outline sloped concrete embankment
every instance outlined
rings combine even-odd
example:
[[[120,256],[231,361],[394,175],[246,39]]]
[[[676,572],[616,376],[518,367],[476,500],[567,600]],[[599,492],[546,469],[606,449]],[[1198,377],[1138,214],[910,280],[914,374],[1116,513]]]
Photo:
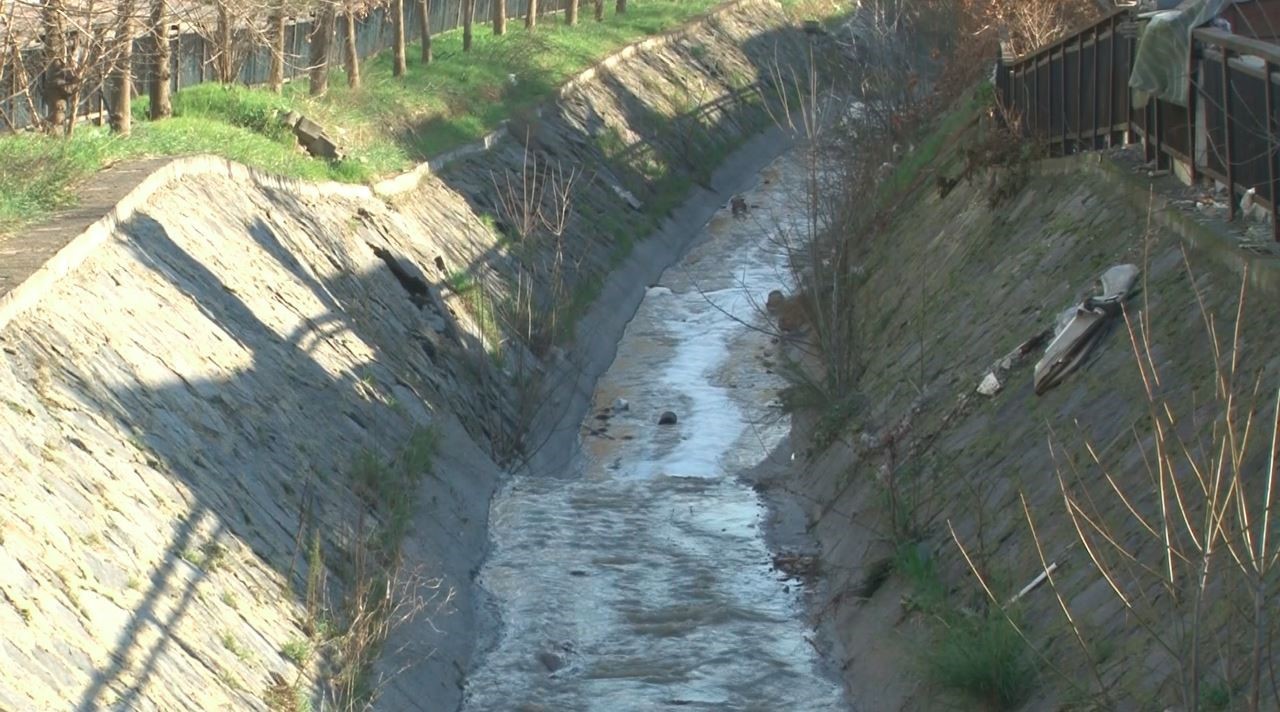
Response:
[[[920,594],[903,572],[884,577],[900,546],[915,547],[913,559],[936,571],[948,606],[963,615],[985,609],[984,597],[947,530],[951,525],[1002,601],[1012,598],[1044,569],[1018,499],[1025,495],[1055,580],[1092,647],[1088,656],[1076,645],[1049,586],[1042,585],[1021,597],[1016,613],[1047,658],[1086,690],[1097,688],[1087,662],[1093,655],[1119,709],[1164,709],[1154,701],[1174,690],[1171,661],[1128,615],[1091,562],[1066,514],[1056,472],[1079,473],[1116,540],[1145,554],[1153,553],[1149,536],[1104,481],[1104,470],[1134,497],[1130,503],[1153,522],[1159,504],[1139,447],[1152,448],[1149,405],[1123,323],[1116,326],[1085,368],[1042,397],[1033,392],[1032,366],[1039,352],[1013,369],[1003,390],[990,399],[974,392],[989,366],[1053,324],[1058,313],[1092,293],[1103,269],[1127,261],[1143,267],[1142,294],[1129,307],[1132,317],[1145,309],[1152,323],[1150,348],[1160,373],[1159,393],[1176,406],[1182,424],[1213,422],[1214,358],[1195,288],[1216,320],[1220,342],[1228,347],[1246,263],[1251,283],[1242,325],[1241,373],[1262,373],[1264,393],[1276,384],[1280,335],[1274,328],[1277,266],[1274,258],[1245,256],[1188,217],[1154,202],[1147,182],[1094,155],[1043,163],[1019,193],[993,208],[981,179],[939,198],[932,175],[957,175],[965,138],[959,135],[932,165],[890,228],[870,245],[857,304],[864,317],[866,367],[853,419],[830,445],[815,441],[815,420],[801,419],[794,444],[804,462],[773,482],[801,500],[822,550],[833,593],[821,610],[849,652],[843,667],[856,709],[888,710],[981,708],[983,704],[933,683],[922,653],[935,649],[940,626],[912,600]],[[1084,697],[1039,661],[1024,710],[1043,710]],[[1229,635],[1218,627],[1230,615],[1217,603],[1207,635]],[[1102,464],[1092,463],[1085,444],[1093,444]],[[897,506],[898,532],[889,511]]]
[[[765,110],[753,100],[715,102],[754,82],[774,61],[802,58],[801,44],[776,5],[749,2],[729,6],[689,30],[650,42],[566,88],[556,104],[523,121],[529,141],[498,140],[488,152],[463,156],[392,197],[349,187],[300,185],[211,160],[148,192],[58,267],[0,326],[0,500],[0,622],[7,632],[0,654],[0,706],[9,709],[260,709],[283,706],[282,688],[317,697],[331,668],[316,650],[318,595],[340,599],[351,582],[351,532],[374,517],[353,477],[363,452],[392,463],[419,432],[433,432],[437,446],[404,547],[425,607],[388,644],[379,682],[387,708],[451,709],[457,701],[476,635],[472,576],[484,553],[488,500],[501,476],[498,460],[519,462],[508,435],[532,422],[535,442],[567,445],[561,419],[612,355],[612,345],[650,278],[676,257],[688,236],[741,179],[780,148],[776,134],[735,155],[719,175],[707,170],[766,126]],[[491,351],[511,334],[494,334],[482,307],[448,286],[461,271],[483,280],[496,301],[515,291],[524,265],[548,245],[519,246],[505,226],[494,185],[524,164],[527,146],[543,163],[599,167],[581,176],[560,246],[570,265],[581,339],[562,338],[538,367],[563,375],[543,381],[558,397],[532,417]],[[671,222],[662,215],[688,197]],[[538,300],[555,291],[535,284]]]

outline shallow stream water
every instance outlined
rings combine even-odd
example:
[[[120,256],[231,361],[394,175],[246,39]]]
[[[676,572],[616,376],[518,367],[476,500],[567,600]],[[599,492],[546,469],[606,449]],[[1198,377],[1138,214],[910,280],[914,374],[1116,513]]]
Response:
[[[768,371],[776,344],[747,325],[759,325],[767,293],[789,282],[776,230],[791,223],[798,169],[786,155],[759,175],[756,187],[744,195],[752,207],[746,218],[733,218],[726,208],[704,228],[693,250],[648,293],[621,342],[615,362],[598,385],[594,405],[582,429],[583,446],[576,471],[559,476],[515,477],[494,501],[491,514],[492,551],[480,576],[502,619],[498,639],[469,680],[464,709],[474,711],[531,710],[628,712],[671,709],[819,711],[845,709],[841,689],[822,667],[805,614],[805,587],[774,570],[764,536],[766,513],[758,495],[735,476],[762,461],[788,429],[776,406],[781,379]],[[657,425],[661,412],[677,413],[676,425]],[[618,398],[627,401],[626,410],[613,407]]]

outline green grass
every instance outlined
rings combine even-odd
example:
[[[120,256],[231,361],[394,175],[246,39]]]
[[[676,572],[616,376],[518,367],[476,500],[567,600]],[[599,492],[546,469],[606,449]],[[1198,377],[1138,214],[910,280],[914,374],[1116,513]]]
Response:
[[[112,137],[102,127],[80,126],[70,139],[52,139],[30,133],[0,137],[0,236],[75,202],[75,186],[112,163],[143,157],[212,153],[278,174],[305,179],[362,182],[405,169],[413,163],[482,137],[505,119],[532,110],[566,80],[628,43],[677,27],[717,5],[713,0],[652,0],[629,5],[628,14],[597,23],[586,17],[576,28],[565,27],[558,17],[547,17],[532,34],[514,22],[504,37],[494,37],[486,27],[477,27],[472,52],[462,53],[460,30],[433,37],[435,60],[430,66],[411,61],[404,78],[392,78],[389,51],[362,63],[363,88],[351,91],[341,70],[332,71],[328,96],[309,99],[305,80],[289,84],[280,96],[264,90],[204,84],[174,94],[174,118],[158,122],[147,121],[145,96],[135,103],[134,135],[126,139]],[[277,124],[276,113],[294,109],[323,124],[348,152],[349,159],[333,163],[312,159],[298,152],[290,135]],[[415,45],[407,51],[410,58],[419,56]]]
[[[281,649],[281,654],[287,659],[299,666],[304,666],[310,658],[312,650],[310,642],[304,639],[292,639],[284,644]]]
[[[899,546],[893,560],[893,567],[911,586],[909,605],[922,612],[936,624],[929,644],[918,647],[920,660],[929,679],[939,686],[973,699],[989,710],[1006,710],[1015,708],[1026,699],[1035,685],[1036,671],[1025,643],[1004,614],[993,610],[978,614],[958,610],[932,559],[913,542]]]
[[[983,82],[970,91],[956,106],[945,113],[923,135],[913,150],[905,156],[879,188],[877,204],[883,206],[886,201],[898,197],[917,186],[925,169],[941,165],[939,160],[943,152],[955,148],[954,138],[957,131],[978,117],[980,111],[991,104],[994,90],[990,83]]]
[[[1026,645],[1010,622],[997,612],[982,616],[950,616],[933,642],[923,653],[929,677],[939,685],[970,697],[992,710],[1012,710],[1026,700],[1035,684],[1035,669],[1027,653]]]

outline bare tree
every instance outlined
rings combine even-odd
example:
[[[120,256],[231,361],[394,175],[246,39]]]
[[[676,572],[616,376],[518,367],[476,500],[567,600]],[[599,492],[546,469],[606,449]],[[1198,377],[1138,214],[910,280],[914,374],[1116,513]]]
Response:
[[[577,24],[578,20],[579,0],[568,0],[565,10],[564,20],[566,25],[573,26]]]
[[[394,77],[402,77],[406,71],[406,59],[404,13],[404,0],[392,0],[390,8],[392,14],[393,36],[393,65],[392,72]]]
[[[431,0],[420,0],[419,6],[420,8],[419,19],[422,38],[421,55],[421,60],[423,64],[430,64],[433,58],[432,53],[432,42],[430,30],[430,26]]]
[[[267,83],[269,90],[278,93],[282,91],[284,76],[284,44],[285,13],[283,0],[275,0],[271,5],[270,13],[268,19],[268,43],[270,50],[270,61],[268,79]]]
[[[498,36],[505,34],[507,16],[505,0],[493,0],[493,11],[492,15],[493,33]]]
[[[472,47],[473,41],[474,0],[463,0],[462,4],[463,20],[463,52],[470,51]]]
[[[134,19],[135,7],[134,0],[120,0],[117,9],[118,16],[115,40],[116,48],[112,75],[113,99],[109,119],[111,131],[126,137],[131,133],[132,67],[134,35]]]
[[[627,4],[626,0],[616,0],[615,7],[615,13],[621,15],[626,13]]]
[[[226,0],[219,0],[216,4],[216,26],[214,34],[215,54],[214,61],[215,73],[219,82],[228,85],[234,81],[235,68],[232,42],[233,36],[233,22],[231,10]]]
[[[525,25],[526,29],[531,30],[535,29],[538,11],[538,0],[528,0],[527,12],[525,18]]]
[[[603,22],[604,18],[604,0],[594,0],[594,19],[598,22]]]
[[[9,77],[11,82],[10,91],[11,100],[15,102],[21,96],[25,102],[28,115],[33,125],[39,130],[43,130],[43,118],[36,109],[31,94],[32,85],[25,64],[23,54],[13,34],[13,27],[12,22],[6,22],[5,48],[8,53],[8,64],[10,71]],[[17,128],[5,117],[10,129]]]
[[[356,3],[352,0],[348,0],[344,14],[344,67],[347,77],[348,88],[358,89],[361,84],[360,58],[358,51],[356,30],[357,18],[357,10]]]
[[[309,94],[314,97],[324,95],[328,88],[329,57],[336,20],[336,3],[330,0],[325,0],[320,7],[311,36],[309,66]]]
[[[74,75],[69,66],[69,54],[66,39],[64,0],[45,0],[42,9],[42,27],[44,39],[44,97],[47,107],[47,131],[56,132],[67,123],[68,100],[75,87]]]
[[[149,113],[152,120],[165,118],[173,114],[170,95],[170,81],[171,77],[169,35],[169,16],[167,0],[151,0],[149,24],[151,63],[151,79],[149,89],[150,106]]]

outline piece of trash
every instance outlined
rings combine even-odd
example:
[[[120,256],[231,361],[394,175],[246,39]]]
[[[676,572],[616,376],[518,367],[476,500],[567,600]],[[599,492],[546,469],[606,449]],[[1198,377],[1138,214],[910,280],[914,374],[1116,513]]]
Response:
[[[976,390],[979,394],[989,397],[994,396],[1002,390],[1005,380],[1003,376],[1013,369],[1016,365],[1025,359],[1028,354],[1037,349],[1049,340],[1055,333],[1053,329],[1048,329],[1022,342],[1017,347],[994,363],[984,376]]]
[[[990,397],[995,395],[1002,389],[1003,385],[994,372],[988,372],[979,385],[977,391],[979,394]]]
[[[1036,577],[1009,600],[1008,604],[1013,604],[1038,587],[1047,580],[1050,575],[1058,568],[1058,564],[1055,562],[1050,564]]]
[[[1085,361],[1106,331],[1105,327],[1120,313],[1124,301],[1131,294],[1140,270],[1133,264],[1121,264],[1107,269],[1099,279],[1101,295],[1089,298],[1060,314],[1055,330],[1055,336],[1046,349],[1045,354],[1036,365],[1034,378],[1036,395],[1042,394],[1058,384]]]

